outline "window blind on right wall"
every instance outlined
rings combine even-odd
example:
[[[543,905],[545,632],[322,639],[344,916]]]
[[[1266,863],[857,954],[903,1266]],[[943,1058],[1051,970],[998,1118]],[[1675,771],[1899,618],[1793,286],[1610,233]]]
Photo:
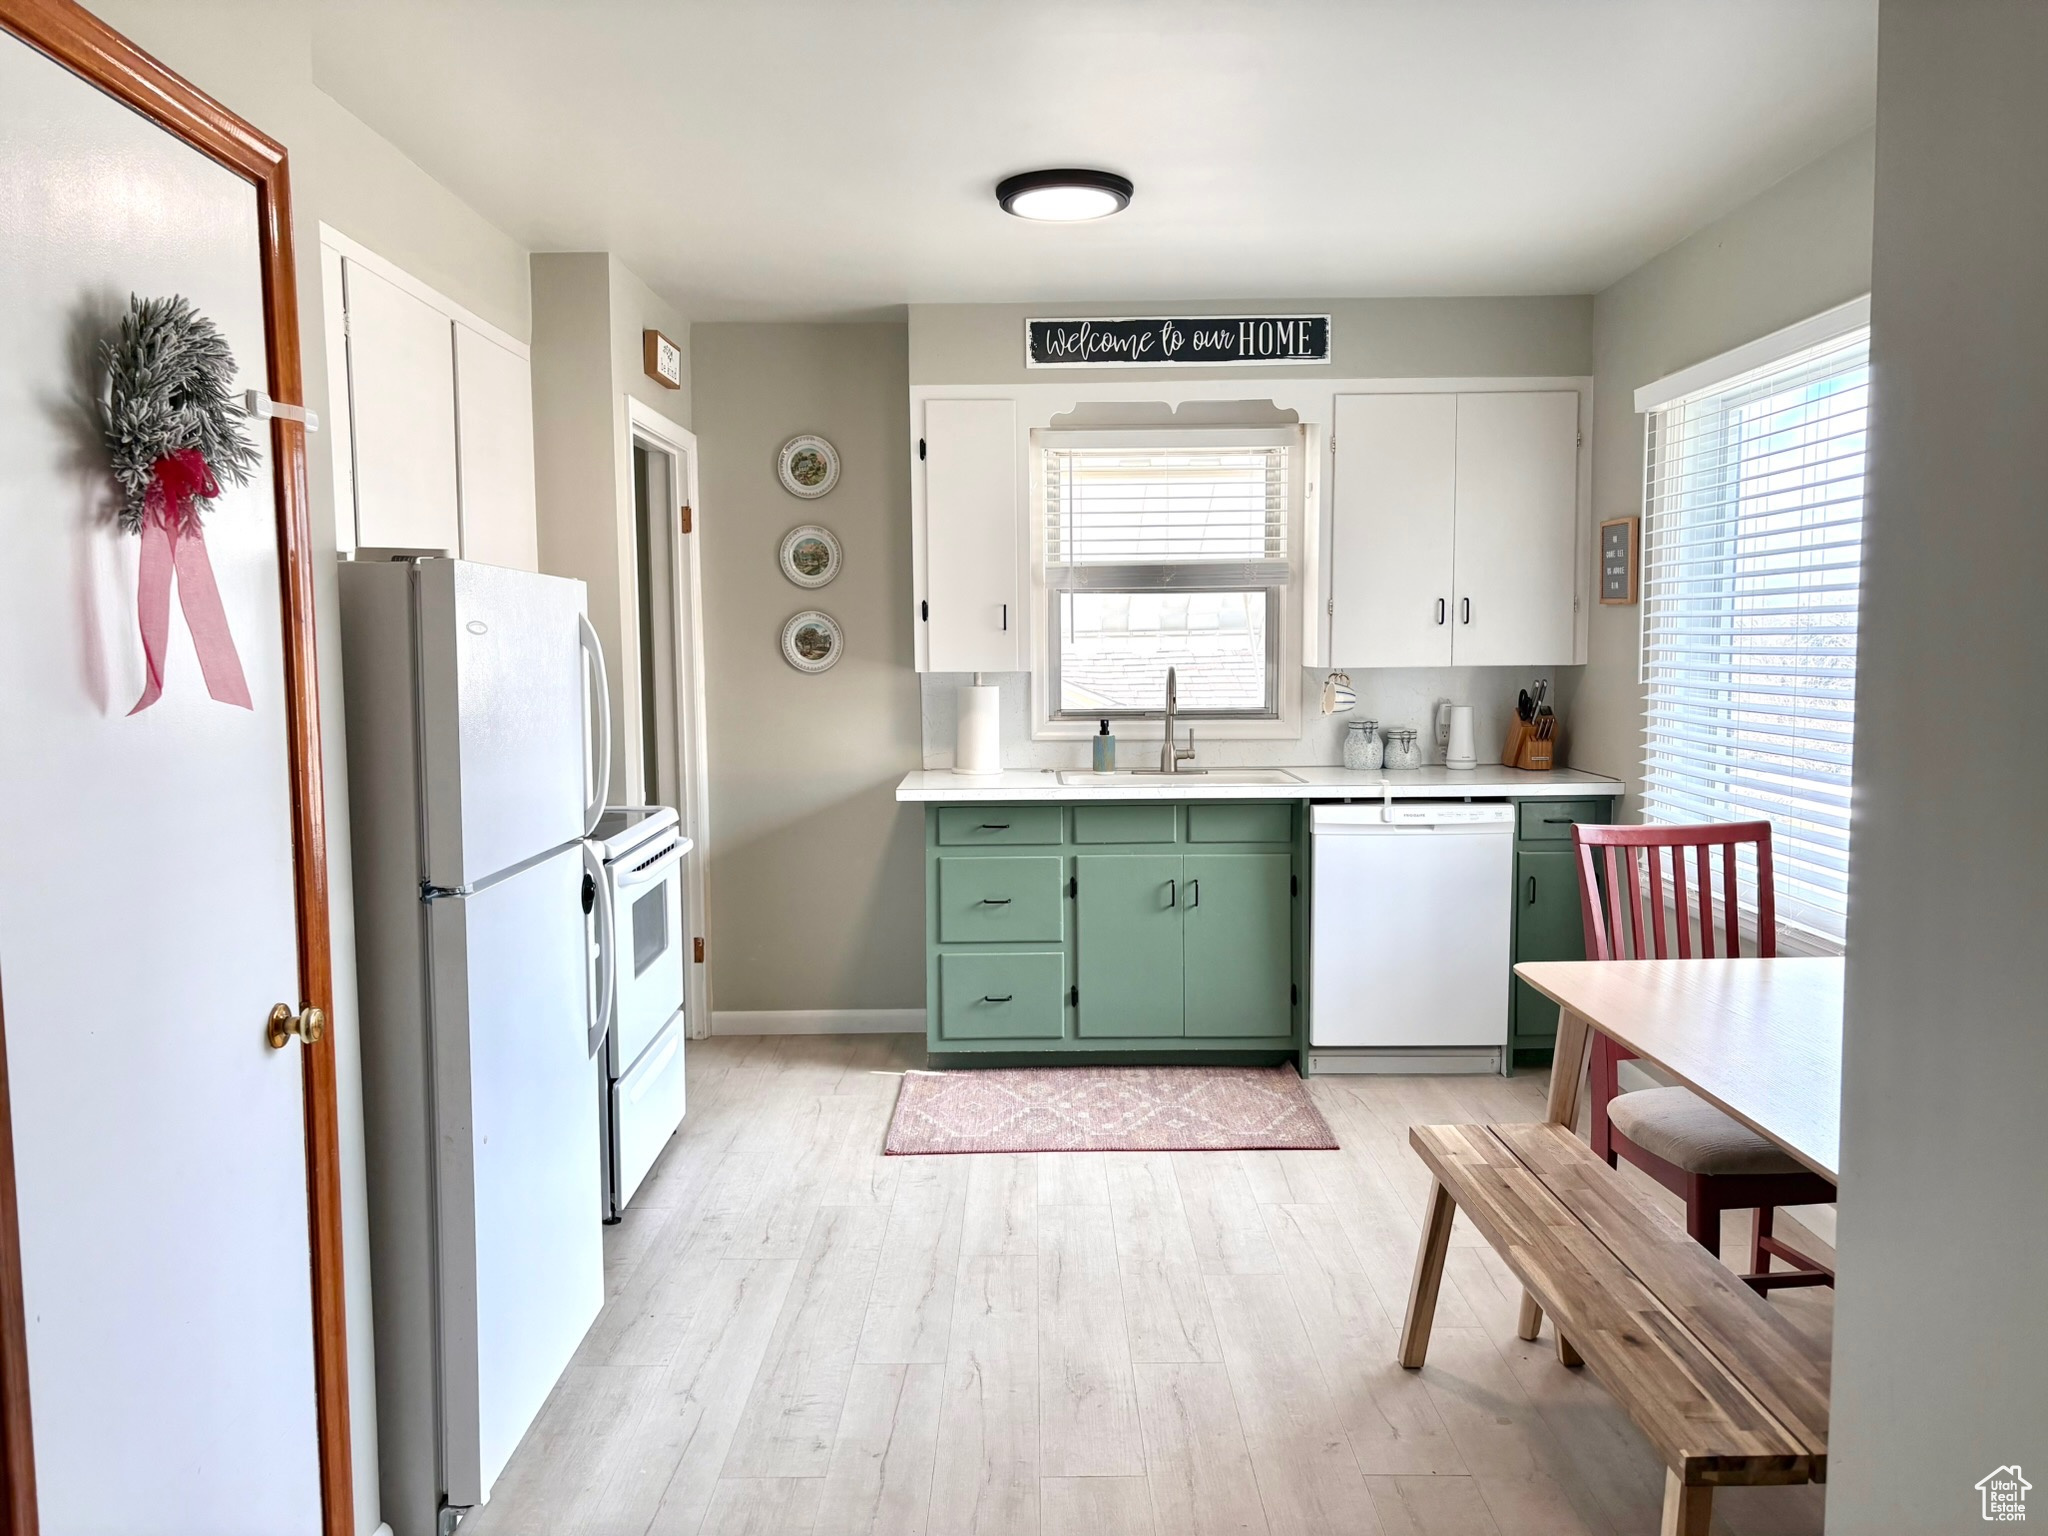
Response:
[[[1649,413],[1646,446],[1642,668],[1647,701],[1644,813],[1648,822],[1687,823],[1767,819],[1772,823],[1777,908],[1781,916],[1839,943],[1845,916],[1869,371],[1866,326],[1662,405]],[[1740,872],[1746,900],[1755,898],[1753,861]]]

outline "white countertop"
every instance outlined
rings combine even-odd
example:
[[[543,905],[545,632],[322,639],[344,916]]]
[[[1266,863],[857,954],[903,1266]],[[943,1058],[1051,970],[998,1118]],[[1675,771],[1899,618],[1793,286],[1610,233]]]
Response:
[[[1529,797],[1620,796],[1625,786],[1618,780],[1569,768],[1535,772],[1484,764],[1473,770],[1450,770],[1439,766],[1405,771],[1359,771],[1319,766],[1286,768],[1300,783],[1218,783],[1198,774],[1163,777],[1104,776],[1096,781],[1061,783],[1056,770],[1019,770],[980,776],[959,775],[948,769],[909,772],[895,791],[898,802],[943,802],[1135,800],[1319,800],[1380,797],[1390,788],[1394,798]]]

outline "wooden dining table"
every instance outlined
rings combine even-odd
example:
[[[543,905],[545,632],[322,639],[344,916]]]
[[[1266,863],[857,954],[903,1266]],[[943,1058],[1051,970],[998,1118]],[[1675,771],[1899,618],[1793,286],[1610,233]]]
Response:
[[[1655,1065],[1826,1179],[1838,1180],[1845,961],[1838,958],[1723,958],[1520,963],[1513,969],[1523,981],[1561,1006],[1546,1118],[1568,1127],[1576,1124],[1591,1034],[1594,1030]]]

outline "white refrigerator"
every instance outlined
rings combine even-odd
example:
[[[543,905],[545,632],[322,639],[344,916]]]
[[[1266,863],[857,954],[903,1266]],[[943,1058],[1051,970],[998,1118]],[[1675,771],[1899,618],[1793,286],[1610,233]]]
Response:
[[[464,1510],[481,1504],[603,1303],[603,1274],[596,1054],[610,1007],[598,982],[610,936],[593,899],[602,868],[585,837],[603,810],[609,734],[601,653],[586,619],[583,583],[444,558],[343,564],[340,579],[370,1214],[382,1511],[397,1536],[443,1536]]]

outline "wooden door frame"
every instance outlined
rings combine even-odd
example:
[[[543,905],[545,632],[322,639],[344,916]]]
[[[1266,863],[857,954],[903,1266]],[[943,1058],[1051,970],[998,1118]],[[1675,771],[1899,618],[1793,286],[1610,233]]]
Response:
[[[0,0],[0,27],[253,185],[257,200],[269,396],[281,403],[304,403],[287,150],[189,83],[70,0]],[[300,1003],[332,1014],[329,906],[306,449],[303,426],[273,417],[271,443],[280,565],[286,717],[292,798]],[[312,1341],[324,1536],[354,1536],[334,1030],[315,1046],[300,1045],[308,1200]],[[35,1536],[37,1525],[12,1138],[6,1115],[4,1053],[0,1056],[0,1340],[0,1536]],[[252,1037],[264,1021],[251,1019]]]

